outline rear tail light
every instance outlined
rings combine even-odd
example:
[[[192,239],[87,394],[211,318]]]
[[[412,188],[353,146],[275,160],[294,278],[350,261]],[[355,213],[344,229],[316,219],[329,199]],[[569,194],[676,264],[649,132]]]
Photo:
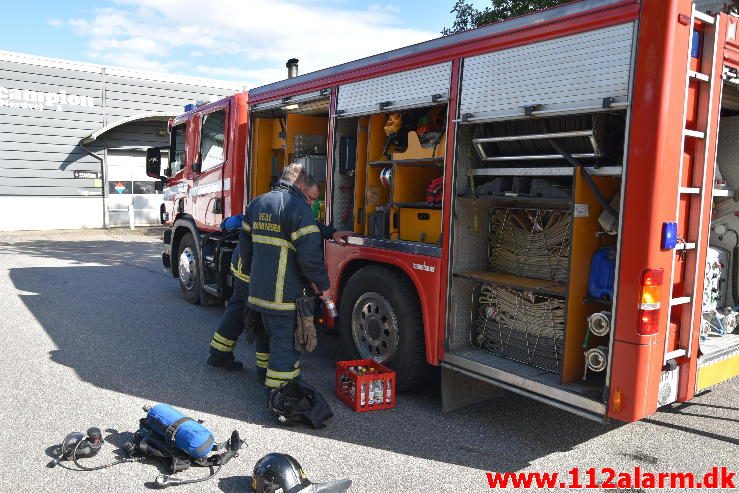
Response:
[[[648,269],[642,272],[641,285],[641,293],[639,307],[639,320],[637,330],[640,335],[652,335],[658,333],[659,323],[659,309],[661,308],[662,288],[664,269]]]

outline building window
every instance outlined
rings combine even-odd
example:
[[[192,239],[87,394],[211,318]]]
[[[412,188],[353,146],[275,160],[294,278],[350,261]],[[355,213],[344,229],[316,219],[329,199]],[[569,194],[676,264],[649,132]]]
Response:
[[[133,181],[133,194],[156,194],[161,193],[155,190],[155,186],[156,182],[154,181]]]
[[[205,171],[223,163],[224,159],[225,110],[221,110],[203,115],[202,121],[201,142],[201,146],[200,150],[202,159],[201,171]]]

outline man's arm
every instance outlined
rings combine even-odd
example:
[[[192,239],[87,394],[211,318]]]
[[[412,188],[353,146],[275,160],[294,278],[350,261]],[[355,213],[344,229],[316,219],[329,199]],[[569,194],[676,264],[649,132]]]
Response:
[[[326,225],[318,221],[315,221],[320,231],[322,239],[327,240],[333,239],[337,243],[342,246],[347,245],[347,237],[353,235],[353,231],[339,231],[335,229],[332,225]]]
[[[330,240],[337,231],[334,227],[330,225],[326,225],[317,220],[316,224],[319,228],[322,239],[326,240]]]
[[[296,250],[297,262],[304,276],[309,282],[314,283],[322,293],[330,288],[330,282],[324,265],[322,235],[310,210],[306,205],[296,212],[291,219],[291,232],[290,239]]]
[[[243,218],[239,239],[238,248],[240,253],[242,268],[242,272],[249,275],[251,270],[252,248],[251,222],[247,209],[247,212]]]

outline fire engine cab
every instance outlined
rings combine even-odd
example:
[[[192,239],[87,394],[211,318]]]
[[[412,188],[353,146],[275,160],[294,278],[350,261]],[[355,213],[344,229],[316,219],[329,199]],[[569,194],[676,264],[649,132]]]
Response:
[[[205,303],[228,295],[231,283],[228,266],[236,237],[218,229],[222,219],[242,212],[250,199],[268,191],[286,163],[299,162],[322,183],[322,195],[314,209],[315,219],[355,232],[347,247],[327,241],[324,254],[340,314],[336,325],[346,357],[373,358],[397,370],[399,390],[424,384],[433,366],[441,366],[443,407],[449,410],[485,397],[491,387],[500,387],[593,419],[638,420],[671,403],[687,401],[702,390],[739,374],[739,330],[735,330],[739,297],[739,107],[739,18],[732,14],[705,15],[689,0],[585,0],[280,81],[206,105],[196,106],[172,121],[169,159],[161,171],[158,150],[151,150],[147,172],[165,181],[162,221],[167,225],[162,259],[190,303]]]

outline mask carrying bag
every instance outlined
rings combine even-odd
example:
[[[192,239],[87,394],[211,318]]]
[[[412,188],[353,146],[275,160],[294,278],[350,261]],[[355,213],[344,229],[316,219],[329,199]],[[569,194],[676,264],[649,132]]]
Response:
[[[173,447],[186,453],[193,458],[198,459],[205,457],[212,451],[215,441],[211,432],[200,423],[191,418],[187,417],[167,404],[159,404],[154,406],[149,410],[145,419],[147,424],[154,432],[163,437],[167,443]]]

